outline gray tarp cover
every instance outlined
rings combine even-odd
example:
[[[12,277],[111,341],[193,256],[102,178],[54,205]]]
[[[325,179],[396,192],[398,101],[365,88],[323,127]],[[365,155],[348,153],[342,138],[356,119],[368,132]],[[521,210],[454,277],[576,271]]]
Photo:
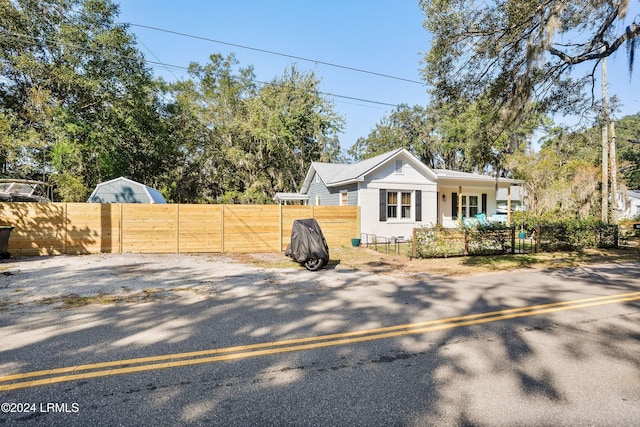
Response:
[[[291,242],[288,246],[285,252],[286,256],[290,257],[297,262],[302,263],[311,259],[324,259],[328,262],[329,256],[328,248],[320,227],[315,219],[311,218],[309,219],[295,220],[292,227]]]

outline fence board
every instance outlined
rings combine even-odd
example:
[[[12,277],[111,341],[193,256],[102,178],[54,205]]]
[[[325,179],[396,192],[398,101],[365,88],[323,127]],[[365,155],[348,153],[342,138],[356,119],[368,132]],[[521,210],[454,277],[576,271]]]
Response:
[[[314,216],[318,222],[321,228],[329,246],[351,245],[351,238],[360,238],[359,207],[355,206],[318,206],[314,208]]]
[[[0,203],[0,225],[15,227],[10,236],[8,250],[16,256],[27,255],[83,254],[106,252],[176,253],[227,252],[278,252],[284,250],[289,243],[293,220],[316,217],[330,246],[350,244],[350,239],[360,235],[359,207],[252,205],[179,205],[55,203]]]
[[[66,254],[111,253],[116,253],[120,251],[120,211],[119,206],[107,204],[68,203],[66,206],[67,216]]]
[[[276,205],[226,205],[224,209],[224,250],[230,252],[278,252],[280,244],[280,206]]]
[[[222,252],[222,219],[223,205],[179,205],[179,252],[183,253],[206,252]]]
[[[178,251],[177,231],[178,205],[164,204],[122,204],[122,252],[158,253],[174,253]]]
[[[61,254],[65,252],[65,212],[66,206],[62,204],[40,203],[0,203],[0,216],[3,225],[15,227],[10,236],[8,250],[14,255],[50,255]]]

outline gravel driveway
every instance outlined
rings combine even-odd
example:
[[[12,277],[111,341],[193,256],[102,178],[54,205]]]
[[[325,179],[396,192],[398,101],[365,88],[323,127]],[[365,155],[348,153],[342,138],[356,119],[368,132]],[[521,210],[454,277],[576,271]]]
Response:
[[[45,307],[63,308],[74,304],[128,302],[144,302],[160,298],[179,298],[202,299],[212,298],[257,297],[296,292],[313,292],[325,289],[373,283],[376,275],[335,265],[318,272],[310,272],[292,262],[292,268],[263,268],[251,263],[242,263],[227,256],[218,254],[198,255],[174,254],[98,254],[93,255],[69,256],[22,257],[8,260],[0,264],[0,310],[4,311],[41,309]],[[266,257],[285,257],[280,254],[255,254],[255,258]],[[400,282],[401,278],[388,276],[389,283]]]

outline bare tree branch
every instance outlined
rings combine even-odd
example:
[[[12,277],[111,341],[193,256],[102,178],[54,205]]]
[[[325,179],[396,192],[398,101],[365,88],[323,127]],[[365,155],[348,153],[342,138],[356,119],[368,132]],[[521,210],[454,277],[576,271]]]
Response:
[[[584,53],[578,55],[572,56],[553,47],[547,48],[547,51],[553,55],[561,59],[565,63],[573,65],[588,61],[605,58],[613,54],[625,41],[640,37],[640,27],[634,23],[628,26],[624,34],[620,35],[612,44],[608,44],[602,41],[602,45],[606,48],[596,52]],[[592,47],[595,43],[591,43]]]

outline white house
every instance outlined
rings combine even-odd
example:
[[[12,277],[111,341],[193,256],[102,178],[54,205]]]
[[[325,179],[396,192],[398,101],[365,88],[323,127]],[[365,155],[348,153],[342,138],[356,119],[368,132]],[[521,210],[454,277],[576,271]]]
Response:
[[[626,195],[619,191],[617,198],[618,198],[619,215],[619,219],[632,219],[640,216],[640,190],[627,190]]]
[[[461,218],[472,218],[483,212],[489,220],[494,219],[507,220],[506,215],[496,216],[496,192],[500,189],[523,183],[517,180],[439,169],[431,169],[403,147],[353,164],[336,164],[312,162],[300,192],[311,205],[356,205],[361,207],[361,232],[381,236],[410,236],[413,228],[428,225],[442,224],[447,227],[458,227]]]
[[[511,209],[513,211],[521,211],[525,209],[524,197],[525,195],[524,190],[524,186],[513,186],[508,188],[499,187],[497,192],[496,199],[497,213],[508,213],[507,204],[510,203]]]

